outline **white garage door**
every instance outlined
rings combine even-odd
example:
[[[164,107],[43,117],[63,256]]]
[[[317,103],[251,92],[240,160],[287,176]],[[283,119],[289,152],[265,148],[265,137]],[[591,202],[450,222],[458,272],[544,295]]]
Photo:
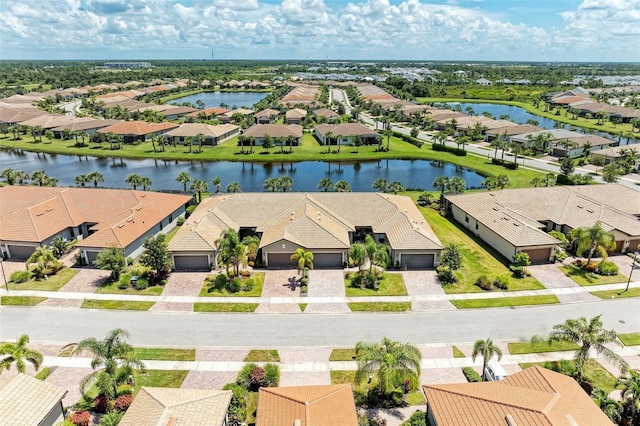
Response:
[[[210,270],[209,260],[207,255],[183,255],[179,256],[174,256],[175,270],[199,271]]]

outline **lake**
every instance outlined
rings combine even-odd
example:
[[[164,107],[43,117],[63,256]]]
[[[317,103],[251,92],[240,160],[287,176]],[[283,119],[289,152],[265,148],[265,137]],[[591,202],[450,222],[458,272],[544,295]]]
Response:
[[[204,92],[193,95],[187,96],[170,101],[170,103],[178,103],[189,102],[195,105],[198,100],[200,100],[205,103],[206,108],[218,107],[222,104],[226,104],[228,109],[233,109],[243,107],[251,109],[253,105],[263,99],[269,93],[263,92],[223,92],[217,91],[215,92]]]
[[[320,179],[328,177],[334,181],[345,180],[351,185],[353,191],[373,191],[371,186],[376,179],[381,178],[391,181],[399,181],[407,188],[424,189],[433,190],[432,183],[435,178],[441,176],[458,176],[464,179],[468,188],[478,188],[484,178],[474,171],[447,163],[424,160],[385,160],[368,162],[334,163],[315,161],[266,163],[232,162],[170,161],[149,159],[139,160],[108,158],[83,157],[73,156],[24,152],[5,148],[0,150],[0,162],[2,169],[9,168],[30,173],[39,169],[45,170],[47,174],[58,179],[59,186],[75,186],[74,179],[76,175],[99,171],[106,179],[99,186],[118,188],[126,188],[125,177],[133,173],[152,179],[152,190],[182,190],[182,185],[174,179],[182,171],[186,172],[194,178],[206,180],[211,187],[211,177],[221,177],[222,188],[234,181],[240,184],[244,192],[264,192],[263,183],[269,177],[290,176],[294,182],[293,191],[318,191],[317,185]]]

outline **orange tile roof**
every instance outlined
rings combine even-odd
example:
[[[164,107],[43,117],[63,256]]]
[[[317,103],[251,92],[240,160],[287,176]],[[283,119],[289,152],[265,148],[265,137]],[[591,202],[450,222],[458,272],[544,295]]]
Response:
[[[179,125],[171,122],[154,123],[150,123],[142,121],[125,121],[101,129],[96,132],[101,133],[110,133],[128,135],[135,135],[139,136],[171,129],[179,127]]]
[[[506,417],[511,417],[518,426],[534,426],[613,425],[609,420],[573,378],[534,365],[501,381],[493,382],[437,385],[424,385],[423,389],[427,398],[429,411],[433,416],[439,426],[506,425]]]
[[[97,231],[80,242],[82,247],[108,247],[114,244],[123,248],[134,242],[151,229],[161,220],[185,204],[190,200],[191,196],[142,191],[86,188],[37,187],[27,186],[5,186],[0,189],[0,240],[40,243],[70,227],[75,227],[84,223],[95,224],[91,229]]]
[[[199,117],[202,113],[206,116],[219,115],[224,114],[230,111],[230,110],[224,108],[216,107],[211,107],[213,108],[201,109],[187,114],[187,117]]]
[[[357,426],[358,423],[351,385],[347,384],[340,385],[299,386],[291,387],[261,388],[259,392],[258,408],[256,419],[256,426],[274,426],[293,425],[296,420],[300,421],[300,426]]]

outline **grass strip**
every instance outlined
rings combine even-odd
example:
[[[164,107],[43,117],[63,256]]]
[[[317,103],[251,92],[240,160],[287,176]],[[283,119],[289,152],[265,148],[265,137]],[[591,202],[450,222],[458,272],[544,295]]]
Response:
[[[145,311],[155,304],[155,302],[126,301],[103,300],[89,299],[85,299],[82,304],[80,308],[93,309],[101,309],[124,310],[140,310]]]
[[[26,296],[2,296],[0,299],[0,305],[11,306],[34,306],[48,299],[44,297]]]
[[[554,342],[550,343],[544,342],[512,342],[508,343],[509,354],[522,354],[539,353],[563,351],[573,351],[578,349],[578,346],[574,344],[566,342]]]
[[[197,312],[253,312],[257,309],[258,305],[257,303],[214,303],[198,302],[194,304],[194,311]]]
[[[96,289],[94,293],[99,294],[118,294],[141,295],[159,295],[163,292],[164,286],[150,286],[142,290],[138,290],[130,286],[124,289],[119,288],[119,281],[107,281]]]
[[[367,311],[390,312],[403,312],[407,311],[411,309],[411,302],[353,302],[348,304],[349,308],[354,312],[359,311]]]
[[[451,303],[459,309],[471,309],[484,308],[503,307],[522,306],[559,303],[558,298],[554,295],[543,295],[541,296],[534,296],[512,297],[501,298],[483,299],[451,300]]]
[[[181,361],[195,361],[196,357],[196,353],[195,349],[158,348],[145,348],[138,347],[134,348],[133,355],[138,358],[144,360],[158,360]]]
[[[142,386],[153,387],[178,388],[181,386],[189,372],[185,370],[134,370],[135,387],[134,394],[137,394]]]
[[[588,359],[585,364],[584,369],[584,375],[587,381],[591,383],[596,388],[604,389],[608,394],[615,389],[616,377],[603,367],[600,363],[593,359]],[[553,370],[552,366],[557,363],[554,361],[548,361],[546,362],[522,363],[520,365],[523,369],[534,365]]]
[[[629,346],[635,346],[640,345],[640,333],[625,333],[623,334],[618,334],[618,338],[621,340],[624,345]]]
[[[454,358],[462,358],[466,357],[466,356],[463,351],[461,351],[458,347],[454,346],[453,345],[452,351],[453,349],[453,354]]]
[[[260,349],[252,349],[247,355],[244,359],[245,362],[280,362],[280,357],[278,351],[274,349],[268,349],[264,350]]]
[[[356,359],[355,348],[349,348],[347,349],[333,349],[329,358],[329,361],[353,361]]]
[[[609,290],[590,292],[594,295],[602,299],[615,299],[619,298],[640,297],[640,288],[632,288],[625,292],[622,290]]]

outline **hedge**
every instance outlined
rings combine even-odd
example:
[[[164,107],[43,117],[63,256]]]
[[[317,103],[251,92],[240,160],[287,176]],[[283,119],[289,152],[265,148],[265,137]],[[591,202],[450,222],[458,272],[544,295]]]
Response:
[[[434,143],[433,145],[432,143],[432,149],[436,151],[439,151],[452,153],[457,156],[465,156],[467,155],[467,151],[463,149],[451,147],[441,144]]]

